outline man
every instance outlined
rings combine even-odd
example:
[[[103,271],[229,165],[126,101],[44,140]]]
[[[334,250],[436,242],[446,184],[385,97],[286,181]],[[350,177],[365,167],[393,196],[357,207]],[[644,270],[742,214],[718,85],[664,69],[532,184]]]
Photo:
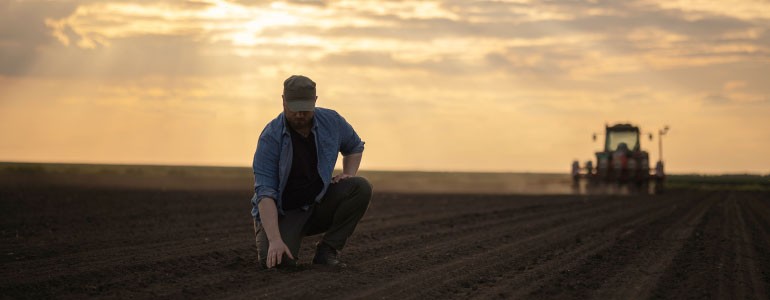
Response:
[[[339,259],[340,252],[368,207],[373,188],[365,178],[356,176],[364,148],[364,143],[345,119],[333,110],[314,107],[317,99],[315,82],[304,76],[293,75],[284,81],[283,100],[283,112],[268,124],[260,135],[253,162],[255,181],[255,193],[252,198],[254,223],[258,256],[261,266],[269,268],[280,265],[295,265],[302,237],[322,233],[326,233],[317,245],[313,263],[338,267],[346,267]],[[331,177],[339,152],[343,155],[343,173]]]

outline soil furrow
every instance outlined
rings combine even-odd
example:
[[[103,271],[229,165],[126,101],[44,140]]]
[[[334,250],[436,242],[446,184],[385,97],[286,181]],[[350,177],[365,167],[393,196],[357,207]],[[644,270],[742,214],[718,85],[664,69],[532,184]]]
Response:
[[[744,207],[744,211],[748,217],[750,232],[755,252],[757,255],[755,261],[758,265],[757,267],[760,271],[762,281],[764,286],[763,290],[765,294],[764,298],[770,297],[770,271],[770,255],[762,255],[770,252],[770,209],[767,205],[767,199],[761,198],[761,195],[752,195],[753,197],[749,203],[749,205]]]
[[[512,241],[499,246],[466,253],[458,258],[409,275],[387,283],[378,284],[376,289],[365,290],[355,294],[355,298],[367,298],[387,290],[399,292],[388,296],[389,297],[398,298],[404,294],[413,294],[425,291],[426,286],[438,285],[442,277],[451,279],[455,276],[463,276],[467,273],[483,269],[500,262],[500,259],[506,257],[510,258],[510,254],[535,247],[539,244],[558,242],[564,231],[570,232],[567,237],[572,240],[576,234],[592,231],[599,227],[605,226],[615,220],[611,215],[596,214],[600,216],[595,219],[577,218],[576,222],[565,222],[551,227],[547,230],[532,235],[519,237]],[[638,211],[633,212],[620,210],[611,212],[620,213],[620,217],[629,217]],[[574,232],[568,229],[580,228],[582,231]],[[453,276],[446,276],[450,274],[456,274]],[[491,258],[487,256],[495,255]],[[468,268],[464,268],[467,264]]]
[[[590,297],[597,298],[627,299],[632,298],[649,298],[652,292],[657,285],[660,277],[676,255],[701,219],[717,200],[715,196],[707,199],[698,199],[696,203],[682,203],[679,210],[686,212],[686,215],[669,220],[662,219],[646,228],[637,228],[638,232],[648,231],[646,235],[635,235],[636,240],[633,245],[637,248],[624,258],[625,268],[616,274],[605,273],[599,280],[605,281],[597,292]],[[652,228],[663,228],[663,232],[649,230]],[[613,249],[609,254],[617,254],[621,251]],[[646,245],[641,247],[642,242]]]
[[[454,216],[435,222],[412,224],[398,230],[379,230],[375,232],[357,232],[354,238],[362,242],[366,242],[366,250],[372,250],[398,248],[397,244],[393,245],[394,239],[401,244],[411,244],[416,242],[429,243],[435,238],[448,236],[466,230],[480,230],[494,226],[499,226],[501,221],[496,218],[509,218],[524,222],[535,220],[539,220],[545,216],[569,212],[576,213],[587,209],[592,210],[603,206],[593,206],[581,204],[586,207],[572,206],[553,206],[546,210],[539,206],[535,209],[530,207],[496,210],[488,214],[473,214],[471,219],[469,216]],[[352,251],[346,251],[346,255],[356,253],[357,248]],[[602,205],[613,205],[610,201]],[[377,240],[372,241],[374,235]]]
[[[557,251],[550,250],[546,256],[541,250],[535,251],[521,259],[533,261],[516,270],[502,274],[493,287],[486,289],[479,289],[479,293],[473,294],[474,298],[482,299],[501,296],[505,297],[524,298],[532,291],[544,286],[543,280],[555,274],[567,274],[574,273],[577,266],[591,257],[602,257],[598,253],[611,247],[619,240],[625,238],[629,234],[665,216],[673,214],[677,208],[661,202],[649,210],[639,214],[636,218],[629,220],[621,219],[602,230],[596,230],[591,233],[581,236],[574,241],[565,240],[561,248],[553,247],[561,250]],[[517,287],[513,291],[510,287]]]
[[[733,296],[737,298],[750,298],[759,299],[766,298],[767,294],[762,278],[761,273],[758,269],[761,265],[760,258],[755,250],[755,243],[759,242],[751,238],[752,232],[760,229],[750,230],[745,217],[750,214],[745,211],[748,205],[739,205],[738,202],[750,202],[754,199],[741,198],[743,199],[736,199],[735,193],[731,193],[732,198],[728,200],[732,205],[737,216],[736,220],[738,225],[735,229],[736,245],[735,253],[737,257],[737,264],[738,270],[742,271],[741,287],[732,293],[726,294],[723,296]]]
[[[725,237],[722,230],[731,226],[726,217],[730,215],[730,208],[724,209],[725,203],[721,198],[717,204],[711,206],[694,229],[691,235],[685,240],[684,244],[676,254],[672,262],[664,271],[657,285],[652,292],[652,297],[661,298],[715,298],[719,293],[720,281],[724,281],[724,276],[729,270],[723,269],[718,273],[708,271],[717,269],[721,262],[729,261],[730,257],[720,257],[731,251],[727,248],[732,246],[729,237]],[[732,265],[728,262],[723,264],[728,268]]]
[[[648,216],[660,214],[664,210],[658,206],[644,211],[636,216],[618,217],[611,222],[598,229],[596,227],[580,228],[582,231],[546,238],[522,249],[515,254],[499,257],[499,263],[473,272],[467,272],[460,276],[444,281],[440,284],[435,284],[431,287],[429,296],[440,298],[461,295],[481,299],[504,297],[511,297],[512,287],[520,290],[533,280],[538,281],[555,269],[568,265],[573,261],[593,254],[607,246],[605,242],[616,237],[628,228],[647,223],[653,220]]]

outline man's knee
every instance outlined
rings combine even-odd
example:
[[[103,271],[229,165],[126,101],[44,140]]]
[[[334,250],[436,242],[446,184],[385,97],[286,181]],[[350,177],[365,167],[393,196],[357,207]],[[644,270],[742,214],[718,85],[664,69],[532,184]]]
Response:
[[[358,197],[354,197],[359,201],[364,202],[368,205],[371,199],[373,191],[373,186],[365,177],[356,176],[346,179],[352,181],[353,185]]]

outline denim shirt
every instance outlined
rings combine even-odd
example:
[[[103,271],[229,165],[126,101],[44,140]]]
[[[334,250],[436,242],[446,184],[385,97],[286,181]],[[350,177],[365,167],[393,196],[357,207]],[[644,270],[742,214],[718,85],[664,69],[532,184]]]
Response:
[[[252,215],[261,224],[258,208],[259,202],[265,197],[275,199],[278,213],[284,215],[281,197],[286,186],[291,168],[293,154],[291,138],[283,111],[265,127],[260,136],[253,161],[253,169],[255,181],[254,194],[251,200],[253,206]],[[317,168],[323,183],[323,188],[316,198],[315,202],[320,202],[326,192],[331,181],[333,170],[340,152],[344,156],[364,152],[364,143],[346,120],[334,110],[316,107],[314,111],[313,124],[311,130],[315,137],[318,160]],[[306,206],[302,208],[306,210],[310,207]]]

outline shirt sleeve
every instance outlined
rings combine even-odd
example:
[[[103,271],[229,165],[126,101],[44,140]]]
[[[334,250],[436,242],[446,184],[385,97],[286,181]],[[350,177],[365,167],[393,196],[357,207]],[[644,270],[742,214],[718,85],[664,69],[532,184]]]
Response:
[[[344,118],[345,117],[339,116],[340,136],[340,151],[344,157],[351,154],[362,153],[364,150],[364,146],[365,142],[360,139],[360,138],[352,127]]]
[[[275,137],[270,134],[267,127],[260,136],[256,150],[254,155],[253,168],[255,183],[255,194],[251,201],[255,208],[263,198],[268,197],[278,200],[278,187],[280,147],[279,141]]]

